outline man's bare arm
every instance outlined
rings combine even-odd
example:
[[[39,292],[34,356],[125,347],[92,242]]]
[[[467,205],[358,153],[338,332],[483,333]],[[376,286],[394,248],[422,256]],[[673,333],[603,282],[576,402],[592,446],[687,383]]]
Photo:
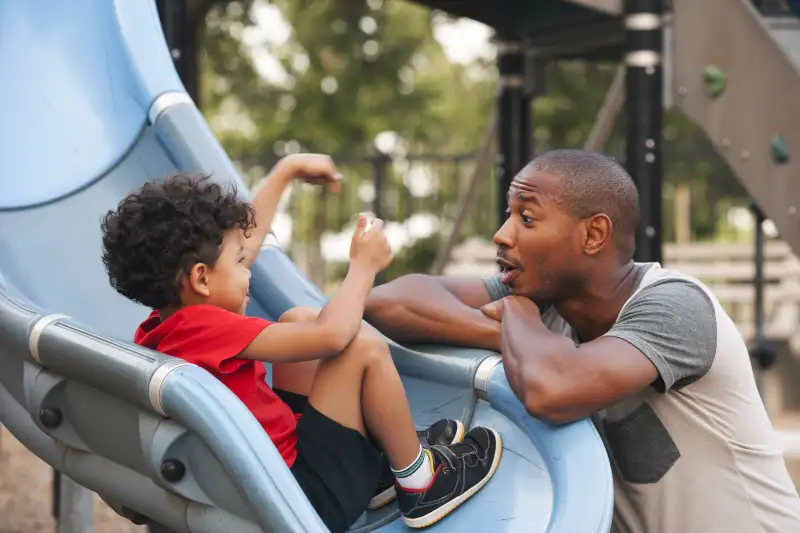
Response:
[[[434,342],[490,349],[498,351],[500,347],[500,323],[488,318],[479,309],[492,301],[483,281],[479,278],[436,277],[413,273],[373,289],[367,300],[365,315],[367,321],[387,336],[399,342]]]
[[[577,346],[571,339],[551,331],[542,323],[537,305],[528,299],[509,297],[504,300],[501,351],[507,378],[513,391],[533,416],[554,423],[565,423],[588,416],[651,385],[659,376],[657,369],[645,355],[626,341],[612,337],[603,337]]]
[[[687,386],[704,376],[713,364],[717,348],[716,312],[714,304],[704,289],[688,280],[666,280],[649,285],[628,302],[609,331],[598,339],[576,346],[571,339],[551,332],[542,322],[537,306],[525,298],[511,297],[502,300],[502,352],[507,377],[512,388],[531,414],[559,424],[587,416],[650,386],[661,393]]]

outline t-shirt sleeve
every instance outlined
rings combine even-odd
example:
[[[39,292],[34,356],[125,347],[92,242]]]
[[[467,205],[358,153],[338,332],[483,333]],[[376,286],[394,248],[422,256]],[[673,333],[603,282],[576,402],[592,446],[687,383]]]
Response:
[[[234,372],[249,361],[237,357],[271,322],[259,318],[240,315],[214,306],[200,305],[182,309],[181,323],[169,335],[169,345],[160,349],[165,353],[171,353],[215,373],[228,374]]]
[[[487,290],[492,301],[496,301],[510,295],[509,288],[501,283],[501,274],[497,274],[483,277],[482,280]]]
[[[684,387],[703,377],[712,365],[716,353],[717,333],[714,305],[709,297],[699,285],[687,280],[663,280],[644,288],[625,306],[616,323],[606,335],[623,339],[637,348],[652,362],[659,372],[659,378],[655,384],[656,389],[660,392]]]

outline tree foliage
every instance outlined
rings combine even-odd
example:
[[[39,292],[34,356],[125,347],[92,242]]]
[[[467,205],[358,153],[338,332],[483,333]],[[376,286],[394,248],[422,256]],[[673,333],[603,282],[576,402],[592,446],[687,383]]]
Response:
[[[413,154],[463,154],[475,150],[493,113],[497,77],[491,60],[477,59],[468,65],[451,63],[433,33],[445,16],[405,0],[241,0],[215,3],[208,15],[203,40],[203,111],[231,157],[251,180],[260,178],[281,154],[302,149],[335,154],[349,178],[340,197],[325,199],[318,193],[298,189],[292,194],[293,239],[308,242],[324,231],[337,232],[350,222],[355,212],[371,206],[370,188],[375,174],[376,137],[392,131],[394,159],[382,167],[385,214],[400,223],[419,210],[441,216],[449,211],[458,196],[458,183],[470,170],[470,164],[422,161]],[[665,238],[672,236],[671,194],[677,184],[690,182],[693,195],[692,230],[698,238],[713,238],[728,206],[746,201],[744,192],[702,133],[673,109],[664,114]],[[547,65],[544,94],[531,106],[534,152],[560,147],[582,146],[618,65],[569,61]],[[496,223],[494,181],[485,184],[469,229],[490,237]],[[278,40],[258,28],[259,9],[279,9],[289,28],[286,36]],[[619,117],[605,152],[624,159],[624,118]],[[403,263],[414,264],[430,260],[435,240],[421,239],[419,249],[406,252]],[[411,184],[413,172],[429,176],[434,186],[422,195]],[[276,77],[264,77],[262,70],[266,56],[274,57]]]

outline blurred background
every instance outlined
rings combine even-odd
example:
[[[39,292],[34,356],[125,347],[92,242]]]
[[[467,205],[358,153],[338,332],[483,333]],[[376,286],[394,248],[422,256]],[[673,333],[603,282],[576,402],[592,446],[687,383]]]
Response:
[[[411,2],[363,0],[251,0],[212,4],[197,37],[200,57],[195,98],[216,134],[249,183],[255,188],[280,156],[297,151],[317,151],[332,154],[347,178],[340,195],[329,195],[307,186],[297,186],[286,197],[273,228],[283,248],[313,281],[330,293],[344,275],[353,218],[361,209],[385,218],[397,258],[384,277],[388,280],[409,272],[428,272],[434,266],[442,230],[447,234],[459,209],[459,198],[470,180],[493,118],[498,81],[493,30],[473,20],[454,18]],[[704,135],[672,108],[664,113],[663,242],[752,242],[754,225],[746,194]],[[542,65],[543,87],[533,102],[532,141],[534,154],[556,147],[583,147],[619,64],[567,60]],[[456,253],[467,238],[490,240],[498,226],[495,168],[490,164],[481,178],[469,214],[456,239]],[[625,116],[617,118],[604,151],[622,160],[624,155]],[[775,236],[774,228],[767,222],[768,235]]]

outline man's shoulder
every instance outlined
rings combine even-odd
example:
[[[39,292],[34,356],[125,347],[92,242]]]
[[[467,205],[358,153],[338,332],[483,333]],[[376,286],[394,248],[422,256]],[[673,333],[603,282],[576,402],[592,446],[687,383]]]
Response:
[[[707,309],[709,306],[716,307],[716,298],[710,288],[697,278],[683,273],[678,270],[663,267],[657,263],[636,263],[637,267],[640,271],[635,290],[628,302],[642,298],[663,298],[664,300],[682,307]]]

